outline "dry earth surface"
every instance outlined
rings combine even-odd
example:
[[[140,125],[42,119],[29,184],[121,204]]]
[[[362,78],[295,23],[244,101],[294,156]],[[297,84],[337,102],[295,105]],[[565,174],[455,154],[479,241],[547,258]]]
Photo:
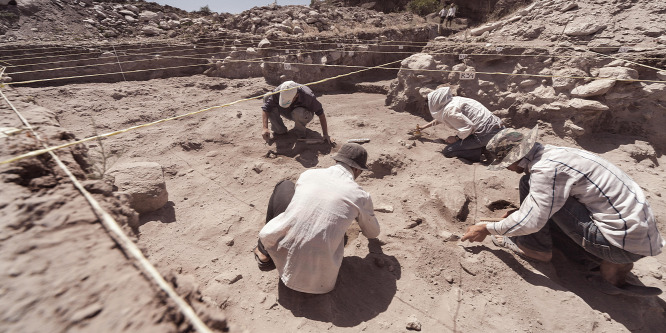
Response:
[[[664,75],[625,60],[589,58],[573,51],[574,45],[635,46],[626,56],[662,68],[665,25],[663,3],[642,1],[549,1],[539,1],[488,26],[438,39],[423,51],[435,54],[411,56],[393,82],[370,82],[355,92],[312,86],[324,106],[335,147],[298,142],[292,134],[270,146],[261,140],[261,101],[254,99],[146,127],[57,151],[59,157],[118,221],[165,278],[213,330],[237,332],[405,331],[419,329],[425,332],[555,332],[660,332],[666,325],[666,297],[606,296],[585,280],[590,268],[559,251],[550,265],[528,262],[486,241],[472,244],[455,239],[482,217],[497,217],[518,204],[518,175],[508,171],[490,172],[484,166],[442,157],[443,139],[453,132],[441,126],[426,130],[419,140],[406,133],[424,121],[423,96],[443,84],[455,86],[459,94],[479,99],[510,125],[529,127],[540,124],[540,142],[587,149],[617,164],[643,187],[663,233],[666,216],[663,143],[659,128],[663,128]],[[142,275],[128,254],[121,250],[52,158],[45,154],[0,167],[0,331],[192,332],[192,328],[170,300]],[[274,184],[283,179],[295,180],[307,168],[328,167],[342,142],[367,137],[371,170],[357,180],[372,195],[382,232],[377,241],[367,241],[353,224],[335,291],[322,295],[302,295],[280,286],[276,271],[258,271],[252,252]],[[129,82],[72,84],[39,87],[5,86],[1,91],[51,146],[261,95],[275,87],[267,82],[288,75],[300,82],[321,79],[322,71],[288,72],[276,66],[266,68],[260,78],[232,79],[199,75]],[[95,39],[119,22],[105,19],[129,8],[106,3],[31,0],[23,2],[24,12],[2,28],[5,41],[80,38]],[[387,26],[384,15],[358,9],[310,11],[289,6],[275,15],[281,19],[267,24],[268,10],[256,9],[237,16],[215,16],[230,29],[275,34],[286,26],[280,14],[312,35],[324,29],[330,37],[335,18],[369,23],[375,28]],[[169,201],[159,210],[139,215],[130,207],[128,196],[112,187],[122,165],[131,162],[155,162],[162,166]],[[579,110],[567,104],[605,68],[619,68],[649,82],[614,81],[612,88],[577,100],[603,106],[610,112]],[[630,274],[634,282],[666,289],[666,254],[640,260]],[[588,76],[580,81],[486,76],[467,82],[458,81],[455,69]],[[0,139],[0,161],[40,147],[32,135],[26,131]],[[204,20],[169,30],[156,19],[143,21],[159,30],[157,38],[220,29],[213,21]],[[41,2],[53,11],[78,11],[51,31],[38,14]],[[460,52],[483,51],[510,40],[511,59],[496,55],[456,59]],[[6,100],[0,101],[0,127],[23,127]],[[343,51],[336,63],[382,63],[372,54],[362,58]],[[141,31],[142,20],[114,30],[129,40]],[[595,30],[588,35],[561,35],[564,28]],[[589,15],[604,17],[604,27],[586,25]],[[372,81],[378,77],[357,73],[349,82]],[[320,138],[317,118],[309,127],[310,138]],[[169,21],[183,22],[184,13],[171,11]],[[160,11],[154,4],[139,3],[141,10]],[[104,179],[91,179],[96,167],[104,170]],[[90,16],[97,21],[67,30]],[[413,17],[392,13],[406,23]],[[458,43],[475,42],[468,50]],[[323,63],[332,59],[329,54],[320,58]],[[418,73],[408,69],[437,70]],[[262,25],[251,23],[261,16]]]
[[[327,113],[332,135],[340,144],[348,139],[366,137],[373,171],[361,176],[359,183],[372,194],[376,207],[386,210],[377,214],[383,230],[378,243],[370,243],[352,228],[336,290],[328,294],[316,296],[295,295],[279,287],[276,272],[259,272],[251,253],[273,185],[283,178],[295,180],[305,168],[330,166],[335,148],[295,143],[295,136],[268,147],[260,138],[260,101],[250,101],[123,134],[103,141],[107,150],[122,153],[116,162],[153,161],[163,165],[169,194],[169,203],[157,212],[141,215],[137,231],[137,242],[154,265],[196,285],[204,301],[225,310],[231,331],[405,331],[409,321],[419,320],[423,331],[556,331],[655,332],[664,325],[664,297],[640,298],[602,295],[587,284],[583,267],[558,255],[552,265],[534,265],[495,247],[489,242],[475,245],[446,240],[450,233],[458,234],[480,217],[499,216],[509,204],[517,205],[517,175],[507,172],[490,172],[482,165],[470,165],[441,156],[441,138],[451,134],[441,127],[427,132],[422,140],[413,140],[404,132],[422,119],[407,113],[397,113],[386,108],[383,94],[348,94],[326,94],[320,97]],[[26,110],[32,102],[54,111],[60,125],[83,138],[94,134],[91,117],[101,133],[238,100],[270,88],[261,79],[233,80],[196,76],[146,81],[11,90],[8,97]],[[73,227],[43,235],[60,243],[78,228],[95,229],[77,237],[95,241],[77,257],[53,250],[45,241],[20,239],[20,234],[3,241],[3,254],[16,249],[18,240],[34,249],[29,260],[24,254],[3,259],[3,265],[26,268],[18,273],[6,268],[3,286],[6,300],[22,284],[27,300],[50,291],[49,285],[32,280],[47,277],[76,259],[87,263],[68,273],[71,280],[57,282],[69,295],[84,287],[88,277],[107,288],[129,274],[115,268],[100,274],[106,256],[119,255],[98,225]],[[666,210],[660,191],[664,188],[663,159],[641,163],[628,156],[633,138],[608,136],[584,143],[584,147],[618,164],[643,186],[660,221]],[[664,255],[639,261],[632,273],[643,283],[664,288]],[[544,123],[539,137],[542,142],[570,146],[575,143],[556,137]],[[93,303],[108,312],[121,311],[113,306],[113,291]],[[126,288],[140,299],[151,289],[135,283],[110,288]],[[70,214],[90,214],[82,202],[68,210]],[[126,329],[92,321],[94,327],[113,331]],[[74,251],[87,246],[80,242],[59,244]],[[145,313],[138,320],[150,323],[157,319]],[[269,150],[277,151],[277,158],[265,157]],[[27,305],[37,311],[45,305],[35,303]],[[59,293],[45,299],[58,303]],[[39,320],[49,321],[58,311]],[[91,154],[98,144],[88,144]],[[318,131],[316,122],[309,127]],[[150,309],[150,303],[138,308]]]

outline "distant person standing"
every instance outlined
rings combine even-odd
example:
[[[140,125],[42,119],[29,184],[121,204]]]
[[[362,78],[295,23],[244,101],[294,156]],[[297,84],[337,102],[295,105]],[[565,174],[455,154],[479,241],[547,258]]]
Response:
[[[448,11],[449,10],[445,7],[440,10],[439,15],[440,19],[439,24],[441,26],[446,18]]]
[[[457,6],[453,3],[449,6],[446,17],[446,21],[445,25],[446,27],[450,27],[452,23],[452,21],[455,17],[457,9]]]

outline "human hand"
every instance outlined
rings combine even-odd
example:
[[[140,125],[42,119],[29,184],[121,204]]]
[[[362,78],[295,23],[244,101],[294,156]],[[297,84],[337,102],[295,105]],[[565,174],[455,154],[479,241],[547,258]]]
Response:
[[[323,136],[324,138],[324,142],[329,144],[333,146],[337,145],[336,144],[333,139],[331,139],[329,135],[325,135]]]
[[[468,240],[471,242],[482,242],[486,236],[490,235],[490,234],[486,227],[486,224],[477,224],[469,227],[468,228],[465,233],[461,239],[462,242]]]
[[[458,137],[456,136],[450,136],[445,139],[445,143],[450,144],[454,143],[458,141]]]
[[[264,127],[262,134],[263,139],[268,142],[269,142],[271,137],[271,133],[269,129],[265,128]]]

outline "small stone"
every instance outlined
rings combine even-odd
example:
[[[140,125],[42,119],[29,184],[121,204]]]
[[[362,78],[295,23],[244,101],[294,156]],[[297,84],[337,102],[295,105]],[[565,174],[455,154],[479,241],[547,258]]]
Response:
[[[93,304],[88,306],[82,309],[75,312],[70,319],[71,322],[76,323],[88,318],[91,318],[95,316],[100,313],[103,309],[103,305],[99,303],[95,303]]]
[[[393,206],[389,205],[380,205],[376,207],[375,206],[374,211],[385,213],[393,213],[394,209]]]
[[[602,315],[605,319],[607,321],[611,321],[611,316],[607,313],[602,313]]]
[[[224,244],[228,246],[233,246],[234,244],[234,238],[230,236],[227,236],[223,238],[223,240]]]
[[[452,233],[445,230],[440,233],[440,234],[445,242],[454,241],[456,241],[460,239],[460,236],[457,235]]]
[[[412,218],[410,222],[405,228],[406,229],[410,229],[415,227],[423,223],[423,218],[419,218],[421,217],[417,218]]]
[[[255,164],[252,169],[254,171],[258,174],[260,174],[265,168],[266,164],[262,162],[259,162]]]
[[[265,297],[263,302],[262,302],[264,310],[269,310],[273,308],[278,305],[277,298],[274,294],[267,294]]]
[[[655,270],[651,271],[652,276],[657,279],[661,280],[663,277],[662,273]]]
[[[239,118],[243,117],[242,116],[242,111],[237,111],[236,117]]]
[[[226,272],[221,274],[214,278],[217,281],[224,284],[232,284],[242,279],[242,275],[238,273],[232,272]]]
[[[444,277],[446,278],[445,279],[449,284],[453,284],[454,282],[454,278],[452,276],[448,275]]]
[[[408,321],[406,327],[408,330],[421,331],[421,328],[422,326],[420,322],[416,317],[415,315],[411,315],[408,317]]]

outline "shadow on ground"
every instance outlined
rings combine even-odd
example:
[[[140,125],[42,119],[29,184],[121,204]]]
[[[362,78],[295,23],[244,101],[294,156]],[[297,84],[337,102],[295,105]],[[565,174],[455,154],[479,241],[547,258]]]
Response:
[[[607,295],[596,289],[588,280],[588,276],[598,274],[596,270],[598,263],[580,247],[564,235],[554,236],[554,242],[556,246],[551,263],[530,262],[531,266],[542,274],[538,274],[527,268],[510,253],[502,250],[494,250],[481,246],[466,248],[469,252],[478,253],[484,250],[491,252],[517,273],[527,282],[536,286],[542,286],[559,291],[568,291],[578,296],[592,308],[602,313],[608,314],[612,320],[616,321],[630,331],[635,332],[661,332],[666,325],[666,302],[657,296],[645,297],[638,297],[622,295]],[[633,285],[644,285],[631,273],[628,279]]]
[[[272,154],[285,156],[293,158],[300,163],[306,168],[310,168],[318,165],[319,161],[318,159],[319,155],[327,155],[331,153],[331,146],[323,141],[323,137],[317,132],[306,128],[307,139],[318,140],[322,140],[322,143],[318,143],[312,144],[300,141],[298,139],[295,133],[291,131],[286,134],[277,136],[274,142],[275,148],[269,151],[267,155],[269,158]]]
[[[401,274],[400,265],[396,257],[384,255],[376,239],[370,241],[369,248],[370,252],[364,259],[356,256],[345,257],[342,263],[335,289],[327,294],[317,295],[297,292],[290,289],[280,282],[278,289],[278,302],[295,316],[323,322],[329,322],[338,327],[353,327],[371,319],[387,310],[397,290],[396,281],[400,279]]]

